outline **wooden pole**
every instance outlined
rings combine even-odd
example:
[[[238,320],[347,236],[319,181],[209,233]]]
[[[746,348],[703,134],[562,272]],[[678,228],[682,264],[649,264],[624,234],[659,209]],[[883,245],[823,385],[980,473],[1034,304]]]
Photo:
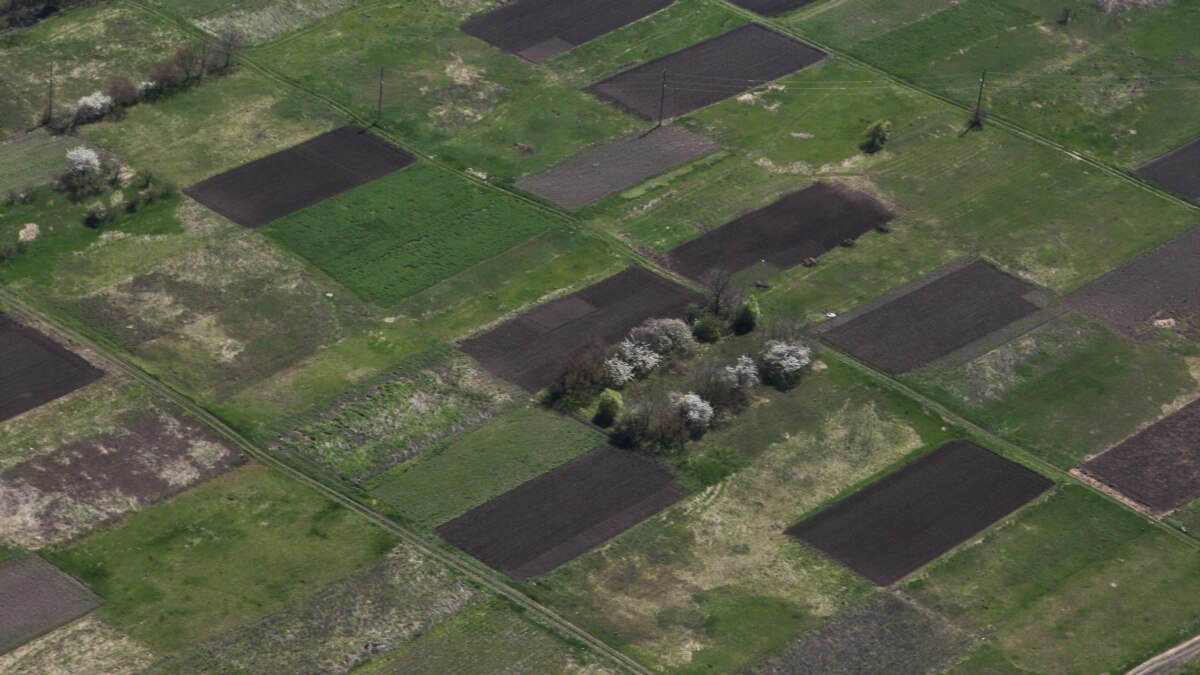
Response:
[[[982,103],[986,79],[986,70],[982,71],[980,81],[976,104],[972,119],[972,125],[976,127],[981,127],[983,122],[982,115]]]

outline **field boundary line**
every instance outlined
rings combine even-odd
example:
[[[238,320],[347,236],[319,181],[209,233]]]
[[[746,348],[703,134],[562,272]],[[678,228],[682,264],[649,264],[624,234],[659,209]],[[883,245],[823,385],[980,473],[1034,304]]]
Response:
[[[1168,201],[1196,212],[1200,211],[1200,205],[1194,203],[1143,179],[1125,168],[1110,164],[1091,155],[1044,136],[1004,117],[991,113],[986,120],[1013,135],[1050,149],[1056,150],[1078,161],[1084,162],[1114,177]],[[776,18],[764,17],[723,0],[706,0],[709,4],[722,6],[727,10],[819,48],[830,54],[869,71],[913,92],[935,99],[968,114],[972,112],[972,107],[929,89],[841,50],[830,46],[781,23]]]
[[[1127,675],[1166,675],[1178,667],[1186,664],[1200,656],[1200,634],[1191,639],[1153,657],[1128,671]]]
[[[134,380],[174,403],[211,428],[247,455],[267,467],[276,470],[358,514],[465,577],[511,602],[531,611],[566,635],[572,637],[630,672],[648,674],[652,672],[631,657],[604,642],[544,605],[499,579],[476,563],[467,560],[460,554],[447,551],[424,535],[388,517],[311,477],[260,448],[203,407],[98,342],[63,324],[46,312],[8,289],[0,287],[0,298],[13,313],[45,323],[56,331],[90,350]]]

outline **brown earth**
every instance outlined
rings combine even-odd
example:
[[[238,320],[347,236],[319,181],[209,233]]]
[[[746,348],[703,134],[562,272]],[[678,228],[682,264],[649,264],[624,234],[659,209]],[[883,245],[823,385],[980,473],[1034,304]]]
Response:
[[[577,292],[529,311],[483,334],[463,341],[461,348],[494,374],[531,392],[537,392],[552,384],[572,358],[596,343],[613,343],[623,338],[629,330],[649,318],[680,316],[689,303],[702,301],[700,296],[658,275],[635,265],[627,270]]]
[[[81,583],[37,555],[28,555],[0,564],[0,654],[7,652],[33,639],[86,614],[102,604],[102,600]]]
[[[685,276],[700,280],[707,271],[716,269],[733,272],[764,262],[781,269],[793,268],[808,258],[816,258],[847,240],[854,239],[892,219],[894,214],[871,196],[843,185],[819,183],[790,194],[770,205],[742,216],[668,252],[672,267]]]
[[[1197,400],[1103,453],[1085,462],[1081,467],[1087,473],[1136,501],[1163,512],[1174,510],[1200,498],[1200,400]]]
[[[1144,178],[1174,192],[1193,200],[1200,200],[1200,137],[1139,167],[1135,171]]]
[[[667,72],[667,90],[663,105],[664,117],[675,117],[731,97],[816,63],[827,55],[821,50],[757,24],[748,24],[721,35],[617,74],[585,88],[591,93],[648,120],[656,120],[659,114],[663,73]]]
[[[39,331],[22,325],[0,313],[0,422],[61,397],[98,379],[103,375],[103,371],[95,368],[83,358],[65,349]]]
[[[184,189],[185,193],[219,214],[245,227],[258,227],[410,165],[416,160],[412,155],[354,126],[345,126],[318,136],[300,144],[216,175]]]
[[[460,25],[461,30],[498,48],[518,55],[535,63],[540,63],[583,43],[610,32],[669,6],[673,0],[517,0],[471,18]]]
[[[666,468],[648,457],[606,446],[602,447],[540,476],[437,528],[438,534],[477,559],[515,579],[523,580],[545,574],[617,535],[683,498],[687,493]]]
[[[974,261],[868,311],[851,313],[827,324],[820,330],[830,343],[879,369],[891,374],[905,373],[926,365],[1039,310],[1038,306],[1025,298],[1034,288],[980,261]]]
[[[817,514],[788,529],[787,533],[812,545],[878,585],[887,586],[933,560],[1051,488],[1053,481],[964,440],[948,443]]]
[[[734,4],[755,12],[764,16],[774,16],[786,13],[799,8],[811,4],[817,0],[729,0]]]

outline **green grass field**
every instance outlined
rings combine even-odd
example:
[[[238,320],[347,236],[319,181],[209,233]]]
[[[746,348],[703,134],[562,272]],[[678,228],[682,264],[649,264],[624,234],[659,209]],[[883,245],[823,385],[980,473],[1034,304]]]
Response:
[[[116,528],[93,536],[64,551],[50,553],[47,557],[94,588],[107,602],[95,615],[160,653],[175,652],[268,613],[349,572],[380,561],[395,542],[392,537],[361,518],[279,474],[255,465],[218,479],[149,510],[134,515]]]
[[[374,497],[404,517],[433,528],[555,467],[579,456],[604,442],[603,436],[582,424],[541,408],[526,405],[511,408],[493,420],[434,447],[368,483],[366,487]]]
[[[40,187],[55,180],[64,170],[66,163],[65,152],[82,144],[77,139],[51,135],[43,131],[22,135],[0,144],[0,194]]]
[[[237,30],[251,43],[261,43],[302,28],[331,14],[356,4],[355,0],[253,0],[247,1],[227,0],[203,0],[198,2],[191,0],[151,0],[151,4],[177,15],[185,17],[198,27],[206,31],[219,34],[223,31]]]
[[[316,265],[366,300],[386,307],[498,254],[556,225],[558,218],[457,177],[437,167],[422,163],[338,196],[273,223],[265,230],[271,237]]]

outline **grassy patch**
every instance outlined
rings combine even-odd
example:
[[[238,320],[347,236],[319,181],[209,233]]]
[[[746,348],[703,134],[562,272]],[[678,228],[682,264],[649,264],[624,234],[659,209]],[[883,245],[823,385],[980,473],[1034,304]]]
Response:
[[[265,230],[269,235],[306,258],[370,302],[388,306],[510,248],[555,225],[556,218],[523,203],[463,180],[429,164],[420,164],[331,199],[272,224]]]
[[[301,28],[315,21],[355,4],[355,0],[251,0],[247,1],[231,0],[151,0],[154,5],[188,19],[199,28],[214,33],[230,30],[240,31],[250,43],[260,43]]]
[[[494,420],[459,437],[448,441],[368,483],[371,494],[405,516],[431,527],[457,516],[601,444],[605,440],[602,435],[579,423],[538,407],[527,405],[511,409]]]
[[[65,152],[81,144],[77,139],[61,136],[56,136],[40,131],[19,136],[0,144],[0,194],[5,194],[12,190],[18,190],[39,187],[56,179],[62,172],[66,165]]]
[[[49,554],[55,563],[81,578],[107,600],[96,616],[160,652],[174,652],[266,614],[348,572],[379,561],[394,543],[392,536],[280,474],[252,465],[149,510],[132,515],[123,525],[88,538],[72,548]]]
[[[1195,537],[1200,535],[1200,500],[1178,510],[1167,519],[1172,524]]]
[[[1105,449],[1162,416],[1178,399],[1194,394],[1198,386],[1183,360],[1151,345],[1130,342],[1098,325],[1068,316],[1005,345],[953,371],[928,370],[912,377],[914,383],[970,418],[1005,435],[1062,468],[1070,468],[1086,455]]]

